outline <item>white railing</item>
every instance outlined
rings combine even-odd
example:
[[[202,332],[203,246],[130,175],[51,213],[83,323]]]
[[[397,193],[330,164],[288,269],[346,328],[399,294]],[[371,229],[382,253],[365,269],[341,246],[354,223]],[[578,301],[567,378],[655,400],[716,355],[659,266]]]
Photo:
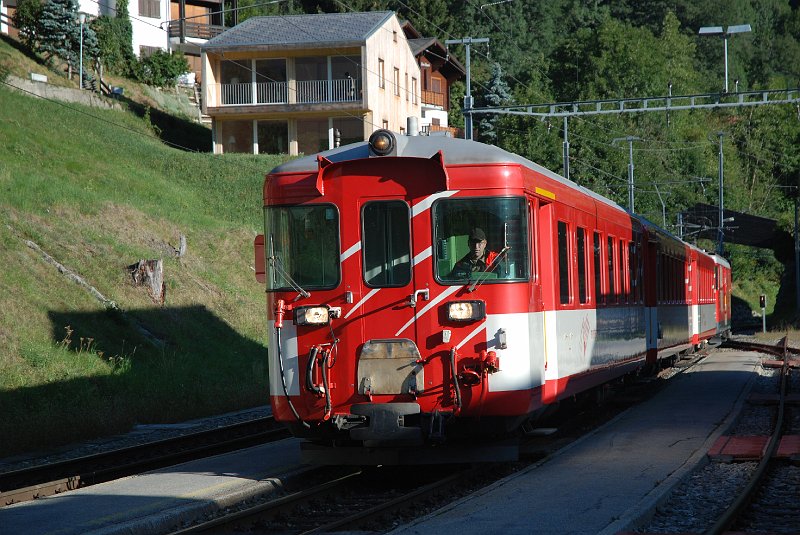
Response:
[[[219,97],[220,106],[260,105],[267,104],[306,103],[352,102],[361,100],[360,81],[352,78],[347,79],[327,80],[297,81],[295,89],[290,96],[287,82],[246,83],[226,84],[215,84]]]

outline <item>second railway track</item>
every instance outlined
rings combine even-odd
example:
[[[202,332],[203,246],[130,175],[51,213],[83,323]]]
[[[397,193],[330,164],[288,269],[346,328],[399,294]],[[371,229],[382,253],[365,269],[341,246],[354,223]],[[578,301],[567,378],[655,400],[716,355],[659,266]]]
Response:
[[[0,507],[47,496],[135,474],[176,464],[203,456],[209,456],[288,437],[288,432],[270,417],[266,417],[166,439],[158,440],[101,453],[7,472],[0,474]]]

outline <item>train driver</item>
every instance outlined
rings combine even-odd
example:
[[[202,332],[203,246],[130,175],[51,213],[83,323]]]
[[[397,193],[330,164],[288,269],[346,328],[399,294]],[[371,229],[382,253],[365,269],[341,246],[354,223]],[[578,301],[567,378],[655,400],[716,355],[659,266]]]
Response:
[[[471,273],[476,272],[484,272],[489,268],[498,256],[497,252],[487,251],[487,242],[485,232],[480,228],[476,227],[471,230],[469,235],[468,242],[471,251],[455,264],[449,278],[454,278],[458,279],[469,278]]]

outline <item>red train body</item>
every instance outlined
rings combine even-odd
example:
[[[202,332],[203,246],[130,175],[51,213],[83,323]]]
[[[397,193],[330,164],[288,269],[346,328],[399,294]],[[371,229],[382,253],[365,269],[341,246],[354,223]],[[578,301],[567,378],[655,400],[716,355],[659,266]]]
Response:
[[[271,171],[264,184],[265,234],[256,239],[257,276],[267,287],[271,400],[275,417],[305,439],[304,455],[311,462],[373,464],[513,457],[514,450],[483,439],[507,436],[554,404],[727,333],[730,328],[730,266],[722,257],[709,255],[604,198],[518,156],[482,143],[441,137],[403,137],[381,130],[366,141],[290,162]],[[462,270],[474,229],[479,227],[493,256],[486,271]]]

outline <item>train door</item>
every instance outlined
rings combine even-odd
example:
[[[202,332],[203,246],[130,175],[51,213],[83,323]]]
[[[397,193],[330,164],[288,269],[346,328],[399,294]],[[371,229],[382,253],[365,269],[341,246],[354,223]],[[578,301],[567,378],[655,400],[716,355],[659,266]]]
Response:
[[[344,315],[344,321],[359,321],[364,342],[357,350],[356,393],[368,397],[415,395],[424,390],[424,371],[419,363],[421,359],[417,337],[415,315],[426,303],[430,297],[428,287],[417,285],[414,269],[412,202],[404,196],[386,195],[373,197],[361,196],[349,209],[358,221],[360,241],[342,255],[360,253],[361,262],[343,263],[343,276],[347,284],[346,299],[354,303]],[[350,268],[346,273],[345,266]]]

